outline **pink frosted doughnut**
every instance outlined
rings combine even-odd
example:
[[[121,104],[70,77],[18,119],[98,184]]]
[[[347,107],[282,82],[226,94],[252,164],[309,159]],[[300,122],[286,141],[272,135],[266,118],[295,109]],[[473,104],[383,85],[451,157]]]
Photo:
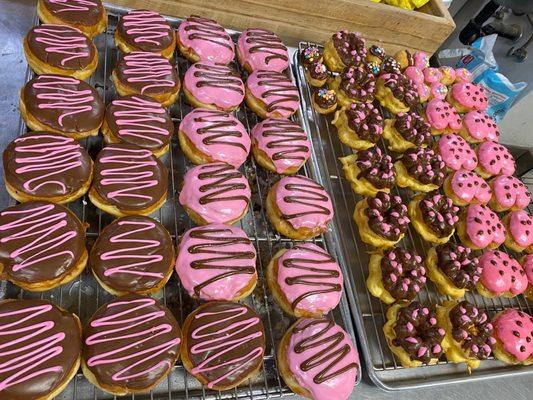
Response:
[[[246,82],[246,88],[254,98],[264,103],[266,109],[265,113],[266,117],[278,117],[289,118],[299,107],[299,97],[298,90],[291,80],[284,74],[272,71],[257,70],[249,75]]]
[[[436,150],[441,156],[447,167],[456,171],[462,169],[469,171],[474,170],[478,162],[474,151],[466,141],[461,137],[455,134],[446,134],[441,136],[437,144]]]
[[[289,339],[285,350],[286,360],[283,360],[296,380],[299,386],[308,391],[314,400],[331,400],[333,392],[335,400],[345,400],[349,398],[354,388],[360,365],[358,353],[349,335],[339,326],[329,319],[322,319],[302,318],[295,323],[287,333]]]
[[[212,61],[218,63],[228,64],[234,59],[234,45],[230,36],[219,23],[213,20],[197,16],[190,16],[181,22],[178,28],[177,34],[179,43],[188,50],[192,50],[200,61]]]
[[[465,68],[457,68],[459,69],[455,69],[455,81],[456,83],[463,82],[471,82],[472,80],[472,76],[470,72],[470,71]]]
[[[204,300],[233,300],[240,297],[249,290],[251,285],[257,280],[256,263],[256,251],[252,243],[242,229],[228,225],[216,223],[190,229],[181,238],[178,247],[178,254],[175,267],[177,273],[183,286],[192,297]]]
[[[468,112],[463,119],[463,126],[466,133],[472,140],[470,141],[476,142],[489,141],[498,142],[500,133],[497,125],[492,118],[483,111],[474,110]]]
[[[464,222],[466,226],[465,231],[468,239],[476,248],[483,249],[487,247],[496,247],[504,243],[506,235],[506,230],[499,217],[485,205],[477,204],[469,204],[464,212],[465,215]]]
[[[519,245],[519,247],[527,248],[533,244],[533,216],[529,215],[529,213],[524,210],[512,211],[514,212],[509,213],[508,220],[508,231],[511,237],[515,243]]]
[[[413,60],[414,64],[413,65],[421,70],[425,70],[424,69],[429,67],[429,58],[426,52],[422,51],[416,51],[413,55]]]
[[[491,198],[492,192],[488,183],[478,174],[472,171],[459,170],[453,173],[450,177],[450,185],[454,195],[456,196],[464,202],[469,203],[475,202],[481,204],[487,204]]]
[[[479,260],[479,265],[482,269],[479,283],[481,283],[485,289],[495,296],[510,293],[514,296],[524,292],[528,284],[527,278],[521,265],[515,259],[510,257],[507,253],[497,250],[490,250],[483,253]]]
[[[461,118],[453,106],[446,101],[435,98],[429,101],[426,106],[425,113],[426,119],[432,128],[439,132],[446,131],[457,131],[461,129],[462,125]]]
[[[229,223],[239,219],[247,209],[251,194],[249,184],[244,175],[230,165],[222,163],[210,163],[191,168],[185,175],[182,189],[179,195],[179,203],[191,210],[201,217],[207,223]]]
[[[488,106],[488,101],[485,93],[485,89],[482,85],[478,85],[470,82],[461,82],[453,84],[450,92],[453,99],[456,102],[462,107],[468,110],[485,110]]]
[[[240,105],[244,98],[244,85],[238,73],[226,65],[209,61],[201,61],[190,66],[184,77],[184,89],[195,99],[203,104],[216,107],[217,109],[228,110],[234,109]]]
[[[531,195],[524,183],[519,179],[510,175],[500,175],[490,181],[490,184],[492,188],[493,195],[492,197],[491,206],[498,211],[504,211],[510,209],[514,209],[516,210],[526,208],[529,204],[531,200]]]
[[[442,75],[440,82],[446,85],[450,85],[455,82],[456,78],[456,72],[454,68],[449,66],[440,66],[439,69]]]
[[[240,121],[230,114],[224,111],[204,109],[199,108],[193,110],[184,117],[181,122],[179,128],[179,133],[185,135],[197,150],[212,161],[217,161],[224,162],[238,168],[244,163],[250,151],[251,141],[249,136],[245,128]]]
[[[528,280],[528,292],[533,292],[533,254],[529,254],[524,256],[521,260],[522,266],[526,273],[526,276]]]
[[[238,39],[237,44],[238,58],[240,65],[250,72],[258,70],[263,70],[281,72],[287,69],[288,65],[288,52],[286,47],[278,36],[273,32],[259,28],[250,28],[242,32]]]
[[[436,99],[443,100],[447,97],[448,89],[446,85],[440,82],[433,82],[429,87],[430,95],[430,99]]]
[[[525,312],[509,308],[497,314],[493,320],[494,332],[494,337],[498,340],[498,344],[502,346],[504,351],[510,355],[519,362],[523,362],[529,359],[533,362],[533,318]]]
[[[443,76],[442,72],[437,68],[430,67],[426,67],[428,68],[423,69],[424,80],[426,84],[431,84],[435,83],[440,82]]]
[[[476,149],[479,161],[478,167],[479,169],[479,173],[483,176],[492,176],[501,174],[508,175],[514,174],[516,167],[515,160],[506,147],[498,143],[488,141],[480,144]]]
[[[424,75],[421,69],[418,68],[414,66],[409,66],[403,71],[404,75],[411,79],[413,82],[417,84],[424,83]]]

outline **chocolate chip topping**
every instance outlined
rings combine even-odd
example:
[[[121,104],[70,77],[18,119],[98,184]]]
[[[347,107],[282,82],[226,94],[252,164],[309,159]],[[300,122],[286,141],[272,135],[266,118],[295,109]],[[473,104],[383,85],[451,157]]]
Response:
[[[480,277],[482,270],[478,265],[478,259],[473,251],[469,248],[455,243],[450,242],[436,246],[437,260],[437,266],[453,283],[457,288],[473,290]]]
[[[394,72],[389,73],[385,73],[380,76],[379,79],[383,80],[385,87],[389,88],[392,92],[395,98],[399,100],[407,106],[407,107],[412,108],[419,103],[419,96],[414,84],[412,80],[400,73]]]
[[[394,345],[400,347],[409,354],[411,360],[417,360],[426,364],[435,358],[439,358],[443,350],[441,344],[445,334],[445,330],[437,325],[436,313],[433,307],[425,307],[418,302],[414,302],[399,309],[397,313],[397,320],[394,328],[395,338],[392,340]]]
[[[394,57],[390,56],[385,56],[381,64],[381,71],[385,73],[393,73],[400,74],[401,72],[400,66],[398,62]]]
[[[424,222],[437,236],[442,237],[449,236],[453,231],[458,218],[459,207],[453,205],[452,200],[436,191],[433,191],[426,194],[423,199],[419,202],[419,206]]]
[[[375,76],[367,71],[364,67],[358,66],[360,67],[349,67],[345,68],[341,75],[339,89],[341,90],[351,99],[362,102],[370,102],[374,100],[375,86]]]
[[[367,150],[359,151],[357,154],[357,166],[360,170],[358,178],[364,177],[367,180],[374,186],[379,189],[390,188],[396,183],[396,170],[390,156],[383,153],[380,148],[375,147]]]
[[[423,184],[432,184],[441,186],[445,177],[444,171],[445,165],[440,155],[436,154],[432,149],[416,148],[411,148],[406,151],[401,159],[403,164],[407,170],[409,175]]]
[[[402,203],[402,199],[398,196],[393,196],[387,193],[379,192],[376,197],[367,199],[368,208],[365,209],[365,213],[368,218],[368,224],[371,230],[380,236],[388,240],[398,240],[403,233],[407,230],[410,220],[407,214],[407,207]]]
[[[354,130],[361,139],[370,141],[370,142],[375,143],[382,137],[383,125],[383,118],[380,110],[371,103],[352,103],[349,108],[345,111],[349,127]]]
[[[332,37],[333,44],[339,57],[346,66],[355,66],[360,64],[366,56],[367,52],[364,41],[359,33],[349,32],[345,29],[334,34]]]
[[[394,123],[394,127],[405,140],[418,146],[431,143],[431,138],[432,138],[430,125],[421,117],[417,114],[413,112],[409,112],[405,113],[401,113],[397,114]]]
[[[337,97],[335,91],[327,88],[321,88],[314,91],[313,98],[315,102],[319,107],[326,109],[334,106],[337,102]]]
[[[492,337],[493,331],[493,327],[485,311],[480,310],[468,301],[464,300],[453,307],[449,312],[449,316],[452,327],[452,334],[455,341],[459,342],[463,350],[469,357],[481,360],[485,359],[492,353],[492,345],[497,341]]]
[[[381,262],[382,281],[385,288],[395,300],[412,300],[420,291],[426,282],[426,272],[421,258],[416,252],[407,250],[402,248],[393,248],[386,251],[383,255]]]
[[[324,64],[319,62],[315,62],[315,63],[308,65],[308,72],[311,78],[319,80],[325,80],[329,75],[328,71],[325,65]]]

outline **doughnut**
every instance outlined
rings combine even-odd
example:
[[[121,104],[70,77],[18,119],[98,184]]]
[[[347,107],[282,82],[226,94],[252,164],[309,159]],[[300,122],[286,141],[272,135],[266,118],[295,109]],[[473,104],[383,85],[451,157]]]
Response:
[[[474,151],[466,141],[462,137],[452,133],[441,135],[434,147],[435,152],[440,155],[446,166],[449,171],[460,171],[458,170],[473,171],[477,166],[478,162],[477,157]]]
[[[318,113],[323,114],[328,114],[335,111],[337,106],[338,99],[335,90],[326,88],[319,88],[313,91],[312,100],[312,106]]]
[[[383,61],[379,66],[380,67],[380,71],[386,73],[395,73],[400,74],[401,72],[400,66],[396,60],[392,57],[390,56],[386,56]],[[377,73],[374,74],[377,75]]]
[[[221,162],[200,165],[192,168],[184,176],[183,186],[179,194],[179,202],[185,209],[190,218],[198,225],[205,225],[211,223],[218,223],[233,224],[240,220],[247,212],[251,196],[250,186],[246,177],[232,166]]]
[[[339,303],[341,298],[343,285],[343,276],[339,266],[333,257],[317,245],[310,243],[295,244],[291,249],[284,248],[278,251],[272,258],[267,269],[267,281],[269,289],[278,305],[288,314],[297,318],[306,317],[320,318],[336,307]]]
[[[176,38],[175,31],[165,18],[155,11],[140,9],[142,10],[130,10],[119,19],[114,36],[116,46],[122,53],[127,54],[138,51],[145,52],[156,53],[168,59],[172,58],[176,45]]]
[[[327,400],[332,398],[332,392],[337,400],[348,400],[354,388],[357,376],[361,371],[359,356],[352,339],[339,325],[326,318],[301,318],[290,327],[283,337],[278,348],[277,363],[284,381],[294,393],[315,400]]]
[[[376,89],[376,81],[374,75],[361,66],[355,67],[347,67],[331,81],[331,88],[335,90],[337,94],[338,100],[340,106],[348,106],[352,103],[357,102],[364,102],[369,103],[373,102]]]
[[[263,119],[271,117],[278,118],[288,118],[296,112],[300,106],[298,90],[292,81],[285,75],[281,73],[273,71],[256,70],[249,75],[246,82],[246,88],[245,99],[246,103],[257,115]]]
[[[163,287],[171,276],[174,263],[174,251],[173,242],[169,233],[159,222],[149,217],[133,215],[117,219],[103,229],[91,249],[89,257],[89,264],[96,279],[105,290],[117,297],[128,293],[147,294],[155,293]]]
[[[413,65],[418,68],[422,70],[429,68],[429,57],[427,53],[423,51],[415,51],[412,56],[413,58]]]
[[[265,71],[282,72],[286,70],[289,65],[287,48],[279,37],[274,32],[259,28],[250,28],[243,31],[240,35],[237,42],[237,58],[241,66],[249,73],[260,70]]]
[[[403,71],[404,75],[412,81],[414,87],[418,93],[419,97],[419,102],[422,103],[426,102],[430,96],[430,92],[429,87],[424,81],[424,75],[421,69],[414,66],[409,66]]]
[[[425,83],[429,85],[433,84],[434,83],[440,83],[443,77],[443,75],[439,68],[429,67],[427,67],[422,70],[424,78]]]
[[[498,142],[500,134],[497,124],[494,121],[485,111],[473,110],[465,114],[463,118],[463,125],[459,132],[460,135],[466,140],[471,143],[480,143],[487,141]]]
[[[95,161],[93,182],[89,194],[89,198],[94,205],[104,211],[116,217],[120,217],[128,215],[148,215],[160,208],[166,200],[168,187],[168,173],[166,168],[158,158],[153,155],[151,151],[128,143],[109,144],[101,150]]]
[[[402,71],[403,71],[410,66],[414,66],[414,60],[413,55],[410,50],[405,49],[404,50],[400,50],[395,53],[394,56],[395,61],[397,62],[401,70]]]
[[[10,142],[3,154],[4,178],[5,186],[11,197],[20,202],[36,200],[43,200],[62,204],[74,201],[84,195],[89,189],[92,178],[93,163],[87,151],[73,139],[52,133],[42,132],[29,132]]]
[[[440,294],[458,299],[465,296],[466,291],[473,291],[480,277],[482,271],[476,253],[469,248],[462,245],[451,242],[447,242],[436,246],[429,249],[426,258],[427,276],[434,282]]]
[[[482,269],[480,279],[477,284],[477,290],[481,295],[491,298],[499,296],[510,298],[514,297],[526,291],[528,286],[528,279],[524,270],[517,260],[510,257],[507,253],[497,250],[490,250],[483,253],[479,259],[479,264]]]
[[[429,242],[438,244],[447,243],[455,231],[455,225],[458,220],[459,207],[454,205],[451,199],[441,194],[437,191],[431,192],[414,196],[410,202],[408,208],[409,216],[415,229],[423,239]]]
[[[496,342],[493,350],[496,358],[508,364],[518,364],[529,365],[533,364],[533,318],[525,312],[509,308],[507,308],[495,315],[492,321],[494,328],[494,336]]]
[[[462,126],[462,121],[460,116],[454,108],[446,101],[434,98],[427,103],[424,112],[424,117],[431,127],[432,133],[434,135],[440,135],[446,133],[454,133],[459,131]]]
[[[527,254],[520,259],[520,263],[522,267],[526,273],[526,277],[528,278],[528,287],[524,294],[525,295],[527,299],[532,300],[533,298],[533,254]]]
[[[411,148],[406,150],[402,157],[394,163],[397,173],[397,186],[405,188],[409,188],[414,191],[428,192],[439,188],[443,183],[445,176],[445,164],[440,155],[428,148]]]
[[[365,150],[374,146],[382,137],[384,124],[383,117],[379,108],[370,103],[351,103],[336,112],[335,116],[331,123],[336,126],[338,135],[341,142],[354,149],[361,150]]]
[[[316,63],[308,65],[305,71],[305,75],[308,83],[312,86],[317,87],[321,87],[325,85],[327,80],[329,76],[329,72],[324,64],[317,62]]]
[[[491,186],[478,174],[473,171],[459,170],[453,172],[449,175],[446,178],[443,186],[444,192],[453,202],[456,206],[466,206],[469,204],[487,204],[491,198],[492,194]]]
[[[71,211],[60,205],[42,201],[31,201],[7,208],[0,212],[0,278],[11,282],[26,290],[38,292],[49,290],[72,281],[83,271],[87,262],[87,251],[85,247],[85,227]]]
[[[383,328],[389,347],[399,360],[401,365],[405,368],[410,368],[436,364],[443,351],[442,343],[446,333],[445,329],[438,324],[436,309],[432,306],[425,306],[418,302],[413,302],[409,304],[397,303],[390,307],[387,311],[387,321]]]
[[[96,136],[104,119],[105,107],[97,91],[85,82],[72,77],[57,75],[40,75],[27,82],[20,93],[20,111],[26,125],[33,131],[46,131],[60,134],[79,140],[89,136]]]
[[[185,74],[183,84],[183,90],[187,100],[193,107],[227,111],[232,111],[237,109],[244,99],[244,85],[238,73],[231,67],[224,64],[217,63],[210,61],[200,61],[190,66]]]
[[[479,161],[476,171],[484,178],[489,178],[493,176],[502,174],[505,175],[513,175],[516,169],[516,164],[514,159],[506,147],[498,143],[487,141],[479,144],[476,150]]]
[[[526,210],[520,210],[516,211],[512,211],[505,216],[502,221],[506,229],[506,236],[505,245],[509,248],[517,252],[527,251],[529,253],[533,253],[533,218]]]
[[[489,183],[492,190],[492,196],[489,203],[490,208],[497,212],[501,212],[509,210],[516,211],[526,208],[531,201],[531,194],[525,184],[519,179],[511,175],[499,175],[491,180]]]
[[[28,63],[31,69],[38,75],[49,74],[56,74],[70,76],[82,80],[88,79],[94,72],[98,63],[98,52],[91,39],[86,36],[83,32],[76,28],[65,25],[44,24],[30,28],[24,40],[24,52]]]
[[[412,112],[402,113],[397,114],[394,118],[385,120],[383,132],[383,136],[386,140],[388,149],[395,152],[402,153],[411,148],[426,147],[432,142],[431,133],[431,129],[428,123],[416,113]]]
[[[367,150],[361,150],[354,154],[339,158],[346,178],[351,184],[352,189],[358,194],[365,196],[374,196],[381,191],[389,193],[391,188],[396,184],[397,173],[391,157],[383,153],[379,147],[374,147]]]
[[[228,225],[217,223],[189,229],[181,238],[178,247],[178,254],[175,267],[183,287],[191,297],[205,301],[218,300],[237,301],[246,297],[252,293],[256,285],[258,278],[256,268],[256,251],[252,243],[242,229]]]
[[[102,126],[102,133],[106,143],[118,143],[123,142],[133,144],[151,151],[157,156],[161,156],[168,152],[171,138],[174,132],[174,125],[168,112],[157,102],[147,96],[138,94],[136,95],[129,95],[113,100],[107,107],[104,122]]]
[[[98,308],[85,327],[83,339],[84,344],[82,360],[82,371],[89,382],[107,393],[119,396],[150,391],[169,374],[180,355],[181,332],[177,322],[169,310],[152,298],[131,294],[114,299]]]
[[[453,84],[447,95],[447,100],[459,113],[466,113],[473,110],[485,111],[488,106],[488,100],[486,96],[485,89],[482,85],[469,82],[459,82]]]
[[[300,126],[296,123],[287,119],[269,118],[257,124],[253,128],[250,133],[252,140],[252,152],[257,163],[267,170],[279,174],[295,174],[306,162],[310,156],[311,144],[306,134]]]
[[[472,80],[472,76],[470,72],[470,71],[465,68],[457,68],[459,69],[455,69],[455,83],[466,82],[471,82]]]
[[[389,110],[392,114],[397,114],[401,112],[407,112],[418,104],[420,98],[412,80],[401,74],[393,72],[391,73],[385,73],[380,75],[377,80],[375,96],[379,101],[382,106]]]
[[[381,64],[384,60],[386,56],[386,54],[384,48],[380,46],[376,45],[372,45],[368,48],[365,60],[365,61],[374,63],[378,65],[382,65]]]
[[[197,165],[215,162],[223,162],[238,168],[245,162],[250,150],[251,142],[250,137],[242,123],[232,115],[224,111],[197,108],[193,110],[184,116],[179,126],[178,135],[181,149],[190,161]]]
[[[322,63],[323,59],[323,50],[315,46],[307,46],[301,53],[300,57],[302,64],[306,69],[313,65],[317,63]]]
[[[377,248],[387,248],[392,247],[403,238],[408,228],[410,220],[408,213],[407,207],[402,203],[402,199],[398,196],[393,196],[384,192],[378,192],[375,197],[370,197],[360,200],[356,205],[353,217],[358,227],[360,236],[362,241]]]
[[[358,32],[349,32],[346,30],[342,30],[333,34],[326,42],[324,48],[324,61],[330,71],[337,72],[342,72],[346,67],[357,66],[363,63],[367,55],[367,51],[364,40]]]
[[[39,0],[37,6],[38,15],[43,24],[48,24],[67,25],[77,28],[90,38],[91,38],[105,31],[107,27],[108,19],[107,13],[103,5],[101,0]]]
[[[429,100],[436,99],[441,100],[445,100],[446,96],[447,96],[448,90],[447,86],[440,82],[435,82],[429,85]]]
[[[398,246],[382,251],[372,253],[370,257],[369,266],[369,273],[366,283],[368,289],[371,294],[387,304],[391,304],[400,301],[412,301],[420,292],[426,283],[426,270],[422,259],[416,252],[407,250]]]
[[[297,240],[308,240],[325,232],[334,215],[332,202],[329,195],[321,185],[310,179],[300,175],[285,176],[270,188],[267,197],[267,214],[276,231],[285,236]]]
[[[488,358],[492,352],[492,348],[496,341],[493,336],[493,327],[485,310],[479,309],[468,301],[464,300],[460,302],[452,301],[445,301],[442,306],[437,305],[437,316],[439,325],[445,329],[446,334],[442,342],[442,347],[446,356],[447,361],[457,363],[465,362],[470,370],[479,367],[480,361]]]
[[[265,351],[265,331],[261,320],[258,314],[248,306],[237,303],[222,301],[204,303],[193,311],[186,319],[183,326],[183,344],[181,348],[181,357],[183,365],[187,371],[209,389],[216,390],[229,390],[254,377],[262,368]]]
[[[453,67],[447,66],[440,66],[439,69],[441,76],[440,82],[445,85],[449,86],[455,82],[456,78],[456,71]]]
[[[143,94],[152,98],[166,107],[172,105],[176,99],[180,89],[180,81],[176,68],[164,57],[158,54],[154,53],[138,51],[134,51],[121,57],[112,74],[112,80],[119,95],[124,96],[132,94]]]
[[[385,65],[384,64],[385,60],[379,65],[374,62],[367,62],[363,63],[363,67],[367,72],[371,73],[375,76],[380,75],[378,74],[382,71],[381,67]]]
[[[81,337],[81,324],[77,316],[62,309],[43,299],[27,299],[13,300],[9,299],[0,301],[0,347],[2,351],[0,355],[0,397],[7,400],[12,399],[29,399],[50,400],[57,398],[76,374],[80,365],[82,348]]]
[[[469,204],[460,214],[456,227],[458,235],[464,245],[473,249],[483,249],[487,248],[492,249],[499,247],[505,240],[506,232],[505,227],[501,222],[500,218],[486,206],[481,204]]]

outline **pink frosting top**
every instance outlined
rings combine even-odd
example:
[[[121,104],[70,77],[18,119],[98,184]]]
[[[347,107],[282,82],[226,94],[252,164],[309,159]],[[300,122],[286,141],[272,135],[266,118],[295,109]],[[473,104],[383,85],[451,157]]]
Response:
[[[180,44],[192,50],[202,60],[207,60],[219,63],[228,64],[234,59],[234,45],[230,36],[219,23],[213,20],[197,16],[191,16],[181,22],[177,32]]]
[[[314,400],[329,400],[333,398],[337,400],[344,400],[348,399],[353,390],[360,365],[358,353],[348,334],[338,325],[327,319],[318,319],[304,318],[299,320],[293,328],[286,352],[287,356],[287,363],[298,384],[310,392]]]
[[[447,101],[434,98],[427,103],[425,112],[427,121],[433,128],[441,130],[449,128],[454,131],[460,130],[462,126],[461,118],[453,106],[450,105]]]
[[[279,180],[275,187],[275,202],[282,215],[282,218],[286,220],[296,229],[304,227],[312,229],[318,227],[324,228],[330,222],[334,215],[332,203],[328,194],[321,185],[310,179],[300,175],[286,176]]]
[[[533,245],[533,217],[523,210],[511,212],[509,218],[509,230],[513,239],[519,246],[523,247],[527,247]]]
[[[413,82],[417,84],[424,83],[424,75],[421,69],[418,68],[414,66],[409,66],[403,71],[404,75],[411,79]]]
[[[251,144],[250,137],[241,122],[232,115],[223,111],[204,109],[199,108],[193,110],[182,119],[179,129],[194,145],[199,151],[208,156],[213,160],[227,163],[237,168],[241,166],[245,161],[249,153]]]
[[[513,356],[521,362],[533,356],[533,318],[525,312],[508,308],[494,318],[493,323],[495,336],[499,339],[505,351]]]
[[[489,245],[495,243],[500,246],[505,241],[506,231],[499,217],[485,205],[477,204],[471,204],[467,206],[466,223],[466,232],[471,242],[476,246],[480,248],[485,248]]]
[[[448,90],[447,86],[440,82],[433,82],[429,87],[431,99],[432,98],[443,100],[445,99],[448,92]]]
[[[278,277],[277,282],[282,292],[292,307],[312,312],[321,311],[325,314],[337,306],[342,294],[343,276],[339,266],[333,258],[323,248],[311,243],[298,244],[288,250],[278,259]]]
[[[298,167],[305,163],[310,156],[310,150],[311,146],[306,134],[300,126],[296,123],[287,119],[269,118],[255,125],[251,132],[251,136],[255,141],[259,149],[266,153],[275,166],[277,172],[281,174],[291,167]]]
[[[470,82],[460,82],[453,84],[452,89],[451,89],[454,100],[463,106],[471,110],[485,110],[488,106],[488,101],[486,96],[484,87]]]
[[[187,90],[199,101],[205,104],[211,104],[222,109],[228,109],[239,106],[244,98],[244,85],[238,73],[226,65],[209,61],[201,61],[190,66],[184,77],[184,84]]]
[[[438,142],[438,151],[446,165],[450,168],[456,171],[462,169],[469,171],[474,170],[477,165],[477,158],[474,151],[466,141],[461,137],[455,134],[447,134],[441,136]]]
[[[253,245],[243,230],[237,227],[223,224],[210,224],[205,226],[192,228],[185,233],[180,240],[175,268],[184,287],[190,295],[205,300],[233,300],[249,283],[252,278],[257,276],[256,267],[256,251]]]
[[[529,286],[533,286],[533,254],[529,254],[525,256],[524,256],[522,260],[523,265],[522,266],[526,273],[526,275],[528,279]]]
[[[499,175],[491,181],[491,184],[494,195],[495,201],[500,205],[506,209],[513,207],[521,208],[522,209],[528,206],[531,200],[531,195],[527,188],[521,180],[511,175]]]
[[[429,58],[426,52],[422,51],[417,51],[413,54],[414,66],[422,70],[428,67],[429,67]]]
[[[288,53],[286,47],[277,35],[270,31],[258,28],[251,28],[242,32],[238,39],[237,46],[239,54],[239,58],[241,65],[248,64],[253,71],[260,70],[264,70],[281,72],[288,68]]]
[[[182,189],[179,195],[179,201],[181,205],[186,206],[201,216],[209,223],[226,223],[238,218],[246,209],[250,200],[251,194],[249,184],[244,175],[230,165],[223,163],[210,163],[191,168],[185,175]]]
[[[457,68],[459,69],[455,69],[455,82],[471,82],[472,78],[472,76],[470,72],[465,68]]]
[[[430,84],[438,82],[442,79],[443,75],[441,71],[438,68],[428,67],[423,70],[424,80],[427,84]]]
[[[272,71],[258,70],[249,75],[246,82],[247,88],[255,98],[259,99],[266,104],[266,117],[272,117],[275,112],[279,113],[282,117],[287,118],[291,116],[299,107],[299,97],[298,90],[291,80],[284,74]]]
[[[451,178],[451,186],[455,195],[464,201],[468,203],[472,202],[474,199],[477,203],[486,204],[490,201],[492,194],[490,186],[480,175],[472,171],[459,170],[459,171],[454,172]]]
[[[473,110],[464,115],[463,123],[470,136],[479,141],[489,140],[488,141],[498,142],[500,133],[499,132],[498,127],[494,120],[483,111]]]
[[[513,157],[505,146],[491,141],[487,141],[480,144],[477,148],[477,153],[479,160],[479,165],[488,173],[492,175],[497,175],[501,174],[510,175],[514,174],[516,168],[515,161]]]
[[[504,293],[510,292],[514,295],[522,293],[527,289],[528,283],[527,279],[521,265],[515,259],[510,257],[507,253],[497,250],[491,250],[483,253],[479,260],[479,265],[482,269],[480,280],[483,285],[491,292],[499,296]]]

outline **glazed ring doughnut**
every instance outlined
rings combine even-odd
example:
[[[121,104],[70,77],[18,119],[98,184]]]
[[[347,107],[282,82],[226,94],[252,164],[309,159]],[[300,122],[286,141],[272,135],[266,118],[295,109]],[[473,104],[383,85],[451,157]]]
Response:
[[[336,112],[335,116],[331,123],[336,126],[339,138],[343,143],[352,148],[359,150],[365,150],[372,147],[381,139],[383,131],[383,118],[380,110],[371,103],[352,103]]]
[[[480,279],[477,284],[477,290],[483,296],[491,298],[501,296],[508,298],[512,298],[526,291],[528,286],[528,279],[524,270],[520,264],[506,253],[498,250],[490,250],[483,253],[479,259],[479,264],[482,269]]]
[[[446,166],[440,155],[435,153],[432,149],[426,148],[411,148],[406,151],[400,159],[394,163],[397,173],[397,183],[399,187],[409,188],[414,191],[426,192],[438,189],[444,182]]]
[[[348,32],[346,29],[333,34],[329,40],[325,43],[324,50],[324,61],[330,71],[337,72],[342,72],[346,67],[355,66],[362,64],[366,57],[367,51],[364,40],[358,32]]]
[[[383,136],[386,140],[388,149],[395,152],[402,153],[411,148],[426,147],[432,142],[431,130],[429,124],[416,113],[412,112],[402,113],[397,114],[393,119],[386,119],[383,130]]]
[[[494,353],[496,358],[508,364],[516,364],[529,365],[533,364],[533,317],[522,311],[508,308],[493,316],[494,335],[496,342],[494,349]]]
[[[506,234],[505,228],[498,216],[485,205],[477,204],[471,204],[461,211],[456,227],[458,235],[462,243],[472,249],[484,249],[486,248],[493,249],[498,247],[504,243]]]

